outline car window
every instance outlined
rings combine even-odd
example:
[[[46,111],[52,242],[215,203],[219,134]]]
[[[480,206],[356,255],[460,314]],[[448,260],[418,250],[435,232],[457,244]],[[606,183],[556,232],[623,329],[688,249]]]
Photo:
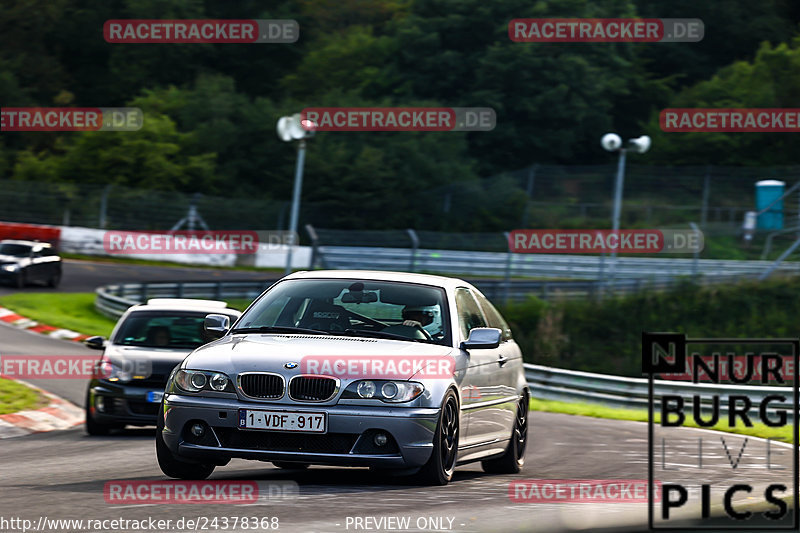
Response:
[[[449,342],[445,293],[442,288],[399,282],[347,279],[325,280],[306,279],[281,282],[272,288],[246,312],[236,328],[246,328],[267,326],[301,327],[334,333],[352,330],[367,332],[381,332],[408,338],[444,344]]]
[[[480,308],[477,303],[470,290],[465,288],[458,288],[456,291],[456,303],[460,328],[464,339],[468,338],[470,332],[473,328],[480,327],[486,327],[487,325]]]
[[[206,313],[171,311],[137,311],[129,314],[119,328],[112,340],[117,345],[163,348],[188,349],[197,347],[208,342],[204,337],[203,325]],[[235,316],[229,315],[232,322],[236,320]]]
[[[6,255],[18,257],[26,257],[30,256],[31,246],[19,244],[9,243],[0,244],[0,255]]]
[[[479,293],[473,291],[473,294],[478,302],[486,318],[488,326],[494,328],[499,328],[502,332],[502,340],[509,340],[513,339],[510,327],[500,313],[486,297]]]

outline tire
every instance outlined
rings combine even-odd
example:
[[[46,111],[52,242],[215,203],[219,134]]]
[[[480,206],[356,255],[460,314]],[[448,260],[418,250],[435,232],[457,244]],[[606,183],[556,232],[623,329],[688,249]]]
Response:
[[[61,276],[61,272],[55,272],[49,279],[47,285],[52,288],[56,288],[60,284]]]
[[[113,424],[105,424],[97,422],[92,415],[90,408],[90,396],[87,390],[87,394],[85,404],[85,429],[87,434],[91,436],[107,436],[112,429],[122,429],[125,425]]]
[[[517,412],[515,418],[515,423],[513,432],[507,448],[504,454],[498,458],[482,461],[482,467],[484,472],[494,474],[515,474],[520,472],[524,466],[527,441],[529,400],[527,392],[524,392],[519,402]]]
[[[455,393],[450,389],[446,394],[441,406],[439,419],[433,441],[433,450],[430,458],[415,476],[415,480],[426,485],[442,486],[448,484],[452,477],[457,460],[459,436],[459,406]]]
[[[304,470],[311,466],[307,463],[297,463],[281,461],[273,461],[272,464],[276,467],[281,469],[298,470]]]
[[[156,452],[158,463],[163,473],[168,477],[186,480],[202,480],[208,478],[214,471],[216,465],[210,464],[190,463],[178,460],[163,441],[162,433],[163,429],[163,422],[157,423],[156,442]]]

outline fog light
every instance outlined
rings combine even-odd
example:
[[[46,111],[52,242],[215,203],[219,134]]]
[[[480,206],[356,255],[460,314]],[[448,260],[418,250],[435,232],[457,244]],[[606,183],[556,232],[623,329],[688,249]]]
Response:
[[[197,423],[192,426],[190,430],[193,436],[194,436],[199,438],[203,436],[205,431],[204,425],[200,423]]]
[[[95,399],[95,406],[97,411],[103,413],[106,411],[105,400],[106,399],[102,396],[96,396]]]
[[[386,434],[382,433],[377,433],[374,438],[374,442],[376,446],[382,447],[386,445],[388,442],[388,437]]]

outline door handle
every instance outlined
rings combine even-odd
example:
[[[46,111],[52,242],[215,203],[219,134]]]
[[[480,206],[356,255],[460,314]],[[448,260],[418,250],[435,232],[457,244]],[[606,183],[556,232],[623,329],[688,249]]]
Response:
[[[508,358],[502,355],[500,355],[497,360],[499,366],[503,366],[507,361],[508,363]]]

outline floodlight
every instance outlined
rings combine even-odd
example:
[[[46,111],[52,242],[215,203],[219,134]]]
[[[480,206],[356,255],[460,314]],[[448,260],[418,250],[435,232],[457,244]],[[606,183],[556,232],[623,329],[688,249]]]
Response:
[[[616,151],[621,148],[622,144],[622,140],[619,135],[612,133],[607,133],[602,137],[601,142],[602,147],[606,150],[611,152]]]

